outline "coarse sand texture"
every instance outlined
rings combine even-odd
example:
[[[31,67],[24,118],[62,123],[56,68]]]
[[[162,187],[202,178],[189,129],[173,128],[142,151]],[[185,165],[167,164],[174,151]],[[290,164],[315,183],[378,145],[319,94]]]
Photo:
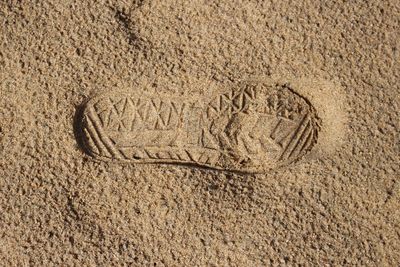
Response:
[[[217,267],[334,266],[400,267],[400,0],[15,0],[0,0],[0,267],[50,266]]]

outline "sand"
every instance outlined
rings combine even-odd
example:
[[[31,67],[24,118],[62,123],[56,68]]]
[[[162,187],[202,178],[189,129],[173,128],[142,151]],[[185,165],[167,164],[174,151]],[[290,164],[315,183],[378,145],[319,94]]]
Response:
[[[398,266],[400,262],[400,204],[399,91],[400,87],[399,24],[400,5],[399,1],[154,1],[58,1],[1,1],[0,9],[0,266]],[[173,121],[151,128],[148,119],[127,131],[122,128],[88,127],[85,111],[93,100],[103,96],[119,97],[145,95],[159,108],[162,100],[170,112],[176,103],[197,103],[203,115],[224,92],[240,92],[244,84],[255,84],[256,92],[268,92],[255,100],[257,106],[241,105],[239,114],[213,116],[205,128],[213,134],[211,124],[237,143],[231,146],[219,140],[213,149],[230,156],[222,160],[204,160],[204,144],[193,141],[199,134],[187,135],[193,127],[173,128]],[[284,99],[290,99],[287,118],[276,110],[266,112],[271,119],[290,118],[292,103],[297,102],[307,113],[295,112],[294,119],[309,135],[276,143],[294,152],[281,162],[273,149],[250,148],[256,140],[272,139],[275,121],[267,120],[260,124],[261,108],[272,91],[283,90]],[[126,161],[106,150],[99,150],[85,134],[85,129],[101,131],[116,147],[126,142],[130,148]],[[171,136],[185,128],[185,139],[179,135],[178,148],[201,144],[190,157],[180,159],[170,151]],[[139,145],[151,145],[163,151],[150,152],[149,160],[135,154]],[[302,125],[296,114],[311,114],[316,122]],[[191,110],[186,117],[190,122],[199,117]],[[289,126],[279,133],[296,134]],[[167,135],[157,131],[172,126]],[[158,113],[151,113],[158,119],[166,120]]]

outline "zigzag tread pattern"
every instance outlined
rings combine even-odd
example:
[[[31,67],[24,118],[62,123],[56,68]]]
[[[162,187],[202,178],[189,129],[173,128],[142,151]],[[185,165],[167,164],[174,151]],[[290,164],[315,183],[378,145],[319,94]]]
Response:
[[[142,129],[151,130],[167,130],[172,129],[177,126],[184,111],[185,107],[185,103],[181,103],[157,98],[126,96],[121,97],[106,97],[102,98],[92,105],[99,116],[101,124],[104,128],[117,131],[133,131]]]
[[[312,107],[298,95],[293,96],[290,92],[276,90],[269,94],[262,94],[250,86],[237,91],[232,90],[222,94],[200,108],[187,101],[179,101],[154,97],[140,97],[129,95],[107,95],[93,101],[86,107],[83,131],[86,149],[95,157],[101,159],[119,160],[131,162],[151,162],[194,163],[207,166],[230,169],[230,166],[219,166],[223,161],[237,165],[237,161],[256,162],[290,162],[299,158],[309,151],[317,140],[319,127],[315,113]],[[143,136],[137,140],[132,140],[130,145],[122,144],[120,138],[125,139],[129,136]],[[176,135],[171,138],[163,138],[171,133]],[[179,139],[177,145],[170,140]],[[146,137],[147,143],[143,143],[142,137]],[[110,133],[114,133],[111,139]]]

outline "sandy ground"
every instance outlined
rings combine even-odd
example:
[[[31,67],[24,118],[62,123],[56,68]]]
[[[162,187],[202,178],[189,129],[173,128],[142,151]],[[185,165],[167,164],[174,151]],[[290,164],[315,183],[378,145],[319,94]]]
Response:
[[[400,266],[399,80],[400,1],[227,1],[115,1],[20,1],[4,0],[0,5],[0,266]],[[347,107],[339,109],[348,116],[347,133],[339,129],[345,138],[333,154],[305,159],[298,163],[259,174],[243,174],[170,164],[125,164],[95,161],[82,150],[76,138],[77,111],[88,98],[101,91],[113,91],[122,88],[134,91],[148,90],[159,93],[184,96],[204,93],[214,86],[223,87],[243,79],[269,76],[327,80],[342,88]],[[327,103],[336,99],[326,96]]]

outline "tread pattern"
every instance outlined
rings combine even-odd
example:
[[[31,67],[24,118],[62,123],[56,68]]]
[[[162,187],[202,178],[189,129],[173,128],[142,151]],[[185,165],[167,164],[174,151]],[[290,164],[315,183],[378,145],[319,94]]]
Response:
[[[220,169],[244,171],[249,170],[264,170],[266,165],[271,168],[289,163],[298,159],[308,152],[317,140],[319,127],[315,111],[304,99],[283,86],[264,86],[260,89],[253,85],[248,85],[238,90],[233,90],[220,94],[209,102],[178,99],[168,99],[152,96],[140,96],[121,94],[104,95],[89,101],[85,109],[82,127],[86,151],[96,158],[107,160],[118,160],[143,163],[148,162],[183,163],[191,163]]]

